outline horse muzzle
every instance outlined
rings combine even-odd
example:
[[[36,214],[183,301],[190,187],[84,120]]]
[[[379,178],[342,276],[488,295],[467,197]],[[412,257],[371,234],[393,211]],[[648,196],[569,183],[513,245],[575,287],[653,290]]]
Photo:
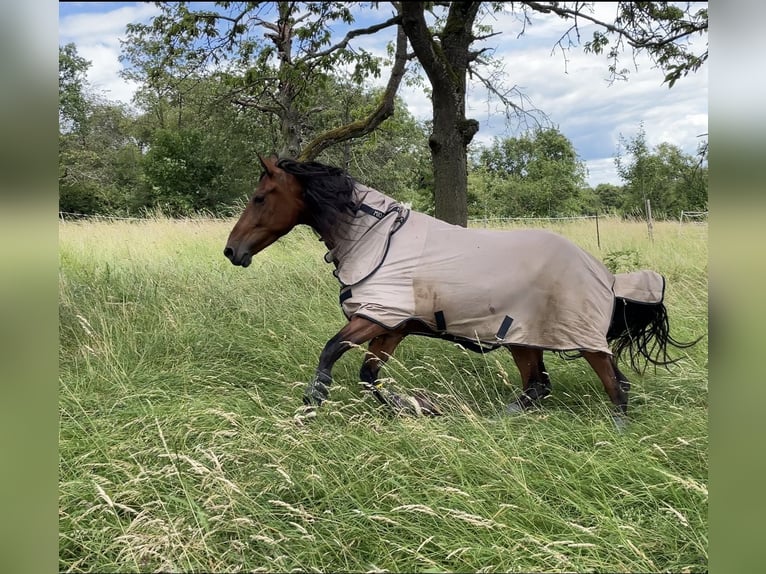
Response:
[[[252,255],[247,251],[236,253],[235,249],[227,245],[223,252],[224,256],[228,258],[232,263],[237,266],[248,267],[252,261]]]

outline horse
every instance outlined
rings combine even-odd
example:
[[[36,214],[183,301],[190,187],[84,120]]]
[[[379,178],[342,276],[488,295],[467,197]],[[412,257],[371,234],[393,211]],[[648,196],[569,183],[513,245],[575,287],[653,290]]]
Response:
[[[384,405],[436,417],[443,413],[423,394],[404,399],[393,393],[384,394],[378,372],[406,336],[417,335],[447,340],[480,353],[503,347],[509,350],[521,377],[522,393],[503,410],[509,415],[537,407],[553,390],[542,352],[555,351],[569,358],[583,357],[598,376],[612,404],[614,422],[620,429],[627,423],[629,381],[616,363],[627,352],[633,371],[640,372],[649,363],[666,367],[673,362],[668,353],[669,345],[684,350],[699,341],[679,342],[670,335],[668,314],[664,302],[665,278],[650,269],[613,275],[603,263],[567,239],[553,232],[536,229],[494,231],[462,228],[410,209],[380,192],[358,182],[343,169],[313,161],[258,156],[262,170],[256,189],[229,235],[223,253],[235,266],[248,267],[255,255],[301,224],[313,229],[329,250],[324,261],[335,264],[334,274],[340,283],[339,303],[348,321],[323,347],[313,379],[305,387],[303,402],[307,413],[316,415],[316,408],[328,399],[334,365],[348,349],[369,343],[359,373],[361,383]]]

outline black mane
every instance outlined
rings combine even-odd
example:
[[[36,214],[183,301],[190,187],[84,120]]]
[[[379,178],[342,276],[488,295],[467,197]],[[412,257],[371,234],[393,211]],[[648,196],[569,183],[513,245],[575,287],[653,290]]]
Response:
[[[294,176],[299,180],[304,189],[304,198],[312,226],[321,236],[325,236],[334,226],[339,216],[345,213],[353,215],[356,209],[353,199],[353,191],[356,182],[347,172],[340,168],[326,165],[314,161],[302,162],[287,158],[277,161],[277,167]]]

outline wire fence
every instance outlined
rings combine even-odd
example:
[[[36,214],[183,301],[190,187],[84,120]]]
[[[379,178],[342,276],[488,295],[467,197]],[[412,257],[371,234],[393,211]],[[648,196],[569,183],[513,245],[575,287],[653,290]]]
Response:
[[[707,222],[709,211],[686,211],[682,210],[679,219],[679,223],[683,224],[685,219],[691,223],[703,223]]]
[[[512,223],[528,223],[551,222],[559,223],[591,220],[595,222],[594,229],[598,247],[601,248],[601,238],[599,224],[599,217],[603,220],[619,216],[583,215],[579,216],[537,217],[496,217],[474,218],[468,219],[468,226],[479,227],[503,226]],[[63,221],[124,221],[145,222],[154,219],[160,219],[169,217],[160,211],[154,212],[148,212],[140,216],[96,215],[71,212],[59,211],[59,219]],[[681,211],[679,218],[679,224],[690,223],[695,224],[707,222],[708,211]],[[182,221],[221,220],[232,219],[233,215],[218,215],[211,213],[200,213],[194,215],[174,218]]]
[[[149,212],[144,215],[138,216],[124,216],[110,215],[86,214],[71,212],[59,211],[58,214],[59,219],[65,221],[131,221],[142,222],[149,221],[153,219],[162,219],[167,218],[179,220],[225,220],[235,216],[223,216],[210,213],[202,213],[178,217],[174,216],[169,216],[160,212],[153,213]]]
[[[577,220],[598,219],[599,216],[595,215],[586,215],[584,216],[571,216],[549,217],[498,217],[476,218],[470,218],[468,223],[512,222],[513,221],[547,221],[570,220]]]

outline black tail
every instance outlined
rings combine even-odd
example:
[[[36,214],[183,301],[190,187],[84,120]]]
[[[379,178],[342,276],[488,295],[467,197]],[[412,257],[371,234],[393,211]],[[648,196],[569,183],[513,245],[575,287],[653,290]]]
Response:
[[[644,371],[648,362],[658,366],[667,366],[679,360],[673,359],[668,355],[668,345],[681,349],[689,348],[698,342],[702,337],[687,343],[678,342],[670,335],[668,313],[663,303],[647,304],[630,301],[616,297],[611,323],[607,335],[607,341],[613,343],[612,348],[615,359],[619,360],[624,351],[628,352],[632,369],[640,373]]]

